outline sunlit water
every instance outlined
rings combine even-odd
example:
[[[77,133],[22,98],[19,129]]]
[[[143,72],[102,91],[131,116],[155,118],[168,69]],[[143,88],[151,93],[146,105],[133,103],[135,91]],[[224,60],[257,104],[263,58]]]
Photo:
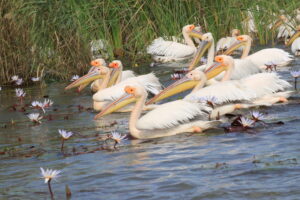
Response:
[[[53,107],[47,110],[45,116],[52,115],[52,120],[43,119],[43,124],[34,127],[25,115],[35,110],[27,107],[25,112],[14,111],[10,108],[16,101],[14,89],[5,89],[0,92],[0,120],[1,124],[0,133],[0,157],[1,161],[0,170],[0,199],[50,199],[48,189],[40,174],[40,167],[62,170],[62,174],[52,185],[56,199],[65,199],[65,185],[69,186],[72,192],[72,199],[226,199],[300,199],[300,138],[299,134],[300,124],[300,112],[298,95],[294,94],[289,104],[280,105],[259,109],[267,115],[267,122],[283,121],[284,125],[257,126],[251,133],[243,132],[224,133],[223,129],[211,131],[205,134],[183,134],[175,136],[150,140],[126,140],[115,150],[98,150],[103,144],[100,138],[114,129],[122,133],[128,133],[127,122],[128,114],[113,114],[96,121],[92,120],[96,113],[88,109],[91,105],[91,93],[87,90],[80,94],[69,91],[65,92],[64,87],[67,83],[63,84],[53,83],[41,89],[37,86],[25,88],[27,95],[24,102],[29,103],[33,100],[43,100],[43,96],[47,95],[55,102]],[[61,138],[58,133],[58,129],[64,129],[80,133],[65,142],[65,156],[60,152]],[[153,68],[166,86],[170,83],[169,79],[172,68],[157,69]],[[288,70],[300,68],[298,59],[290,66],[279,72],[285,79],[292,83],[293,79]],[[85,108],[79,109],[78,104]],[[153,70],[148,68],[144,71]],[[12,119],[15,123],[11,124]]]

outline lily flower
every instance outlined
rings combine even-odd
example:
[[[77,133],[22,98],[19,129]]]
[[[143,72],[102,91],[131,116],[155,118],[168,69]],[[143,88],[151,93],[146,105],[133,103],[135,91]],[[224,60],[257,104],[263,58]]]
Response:
[[[112,132],[111,133],[111,139],[115,141],[117,143],[115,144],[120,144],[122,140],[127,140],[125,139],[127,135],[123,135],[123,136],[119,133],[114,131]]]
[[[265,115],[264,114],[257,111],[253,111],[251,112],[252,120],[256,122],[258,121],[262,121],[265,117]]]
[[[25,97],[26,93],[26,92],[23,91],[25,90],[18,88],[15,89],[16,95],[18,98],[22,98]]]
[[[65,130],[61,129],[58,130],[59,134],[63,137],[62,138],[66,140],[70,138],[73,134],[73,132],[69,131],[69,132]]]
[[[45,99],[43,103],[43,107],[46,108],[47,108],[53,105],[54,102],[53,101],[49,99]]]
[[[295,79],[294,82],[294,87],[296,91],[297,89],[297,79],[300,75],[300,71],[291,71],[290,73],[294,78]]]
[[[239,121],[242,125],[244,128],[249,128],[253,127],[254,123],[254,121],[250,119],[245,117],[241,117]]]
[[[51,186],[51,180],[55,180],[55,179],[60,176],[58,175],[62,172],[59,170],[54,170],[48,169],[44,170],[41,166],[40,171],[41,169],[42,178],[46,179],[45,180],[45,183],[49,184],[48,185],[49,190],[51,197],[51,199],[54,199],[54,197]]]
[[[61,151],[62,152],[63,152],[64,146],[64,141],[69,139],[73,134],[73,132],[69,131],[69,132],[65,130],[61,129],[58,130],[58,131],[61,136],[62,136]]]
[[[27,116],[30,120],[31,121],[34,123],[39,124],[41,124],[41,119],[44,117],[39,115],[41,114],[37,113],[31,113],[28,115]]]

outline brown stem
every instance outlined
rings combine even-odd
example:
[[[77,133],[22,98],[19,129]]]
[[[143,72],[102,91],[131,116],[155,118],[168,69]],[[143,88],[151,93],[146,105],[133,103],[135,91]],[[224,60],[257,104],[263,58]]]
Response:
[[[52,190],[50,182],[51,182],[51,179],[49,179],[48,184],[48,188],[51,196],[51,200],[54,200],[54,196]]]
[[[65,139],[63,138],[62,138],[61,151],[63,154],[64,144]]]

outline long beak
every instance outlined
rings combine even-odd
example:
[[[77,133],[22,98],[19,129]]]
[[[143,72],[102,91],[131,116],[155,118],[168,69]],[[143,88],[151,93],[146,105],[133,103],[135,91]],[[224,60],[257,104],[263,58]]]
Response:
[[[187,34],[191,37],[193,37],[198,38],[202,40],[202,34],[203,36],[202,32],[196,31],[197,30],[193,30],[191,31]]]
[[[278,19],[275,23],[271,28],[271,30],[276,30],[279,26],[283,24],[283,20],[282,19]]]
[[[231,55],[235,50],[244,45],[246,45],[246,42],[238,41],[236,41],[233,45],[228,48],[223,54],[224,55]]]
[[[121,72],[119,69],[112,69],[110,77],[108,84],[107,88],[108,87],[110,87],[116,84],[116,82]]]
[[[94,119],[97,119],[101,117],[109,114],[116,111],[125,106],[135,101],[136,101],[136,99],[134,95],[125,93],[122,97],[121,97],[108,105],[105,106],[100,113],[95,116]]]
[[[205,70],[205,74],[206,74],[208,80],[218,75],[224,71],[226,70],[226,66],[225,68],[222,64],[221,66],[221,63],[216,62],[212,64],[209,68]]]
[[[183,78],[177,81],[166,88],[162,91],[147,102],[146,101],[146,105],[148,105],[174,95],[181,92],[194,88],[199,82],[199,81],[192,80],[186,76],[183,77]]]
[[[189,66],[189,70],[193,70],[196,65],[197,65],[204,54],[210,47],[212,43],[207,41],[202,41],[199,46],[192,61]]]
[[[294,41],[296,38],[300,37],[300,31],[297,31],[290,39],[286,44],[286,46],[290,46]]]
[[[66,87],[65,90],[71,89],[72,88],[77,87],[84,84],[87,84],[94,80],[103,78],[105,76],[98,73],[100,72],[96,71],[90,70],[91,71],[87,74],[76,80]]]

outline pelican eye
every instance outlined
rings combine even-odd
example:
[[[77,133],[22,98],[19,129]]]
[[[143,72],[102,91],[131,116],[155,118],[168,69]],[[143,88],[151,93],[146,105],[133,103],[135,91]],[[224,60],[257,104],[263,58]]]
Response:
[[[218,56],[216,56],[215,59],[216,62],[222,63],[223,62],[223,58]]]
[[[124,89],[126,93],[130,94],[134,94],[135,90],[135,88],[130,86],[126,86],[125,89]]]

